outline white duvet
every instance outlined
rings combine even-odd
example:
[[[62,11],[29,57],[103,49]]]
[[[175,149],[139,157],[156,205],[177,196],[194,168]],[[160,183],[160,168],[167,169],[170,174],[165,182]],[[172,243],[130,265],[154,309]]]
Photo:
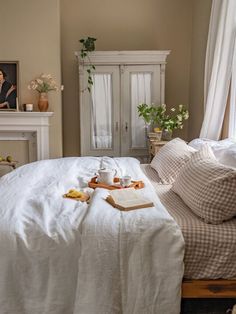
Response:
[[[176,314],[180,312],[180,291],[183,272],[183,262],[184,246],[181,231],[159,201],[152,186],[141,170],[138,161],[132,158],[108,158],[83,157],[79,158],[68,158],[36,162],[22,167],[0,179],[0,314],[155,314]],[[145,183],[145,188],[140,192],[153,201],[156,207],[124,212],[115,209],[104,200],[109,191],[98,188],[93,194],[90,205],[72,200],[63,198],[62,195],[72,188],[84,188],[87,182],[101,166],[118,169],[118,175],[130,174],[133,179],[142,179]]]

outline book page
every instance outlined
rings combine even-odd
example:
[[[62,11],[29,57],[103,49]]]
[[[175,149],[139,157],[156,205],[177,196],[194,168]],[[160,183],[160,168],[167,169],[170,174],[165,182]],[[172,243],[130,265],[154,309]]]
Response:
[[[140,205],[149,204],[151,200],[147,199],[146,199],[139,195],[138,191],[137,191],[133,188],[128,188],[126,189],[122,189],[110,191],[110,194],[116,204],[120,205],[124,207],[128,207]]]

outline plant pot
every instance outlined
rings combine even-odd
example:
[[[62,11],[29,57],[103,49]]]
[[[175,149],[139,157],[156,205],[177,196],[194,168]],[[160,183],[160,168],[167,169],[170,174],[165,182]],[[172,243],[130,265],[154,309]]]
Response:
[[[171,130],[163,130],[162,133],[162,140],[169,141],[172,139],[173,131]]]
[[[46,112],[48,109],[49,104],[48,103],[48,97],[47,93],[43,93],[43,92],[39,94],[38,107],[40,112]]]
[[[156,141],[161,141],[162,137],[162,130],[156,131],[154,129],[154,131],[156,135]]]

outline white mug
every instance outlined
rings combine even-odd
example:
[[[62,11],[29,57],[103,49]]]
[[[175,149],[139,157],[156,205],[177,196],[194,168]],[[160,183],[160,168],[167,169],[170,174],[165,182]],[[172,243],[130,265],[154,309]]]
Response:
[[[127,175],[124,176],[120,178],[120,183],[122,187],[126,187],[130,186],[131,182],[131,176]]]
[[[114,184],[114,178],[117,173],[117,170],[113,169],[100,169],[98,172],[98,182],[100,183],[104,183],[110,185]]]

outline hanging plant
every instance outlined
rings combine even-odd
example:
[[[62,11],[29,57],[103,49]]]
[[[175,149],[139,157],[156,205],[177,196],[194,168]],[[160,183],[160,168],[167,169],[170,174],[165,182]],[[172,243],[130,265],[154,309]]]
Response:
[[[95,41],[97,40],[96,38],[88,37],[87,38],[83,38],[78,41],[82,44],[82,47],[80,51],[80,56],[82,60],[83,64],[84,64],[87,59],[88,63],[88,69],[86,70],[88,75],[87,87],[82,91],[88,90],[90,93],[93,84],[93,80],[92,75],[93,70],[95,70],[95,65],[92,64],[89,57],[89,53],[95,51]]]

